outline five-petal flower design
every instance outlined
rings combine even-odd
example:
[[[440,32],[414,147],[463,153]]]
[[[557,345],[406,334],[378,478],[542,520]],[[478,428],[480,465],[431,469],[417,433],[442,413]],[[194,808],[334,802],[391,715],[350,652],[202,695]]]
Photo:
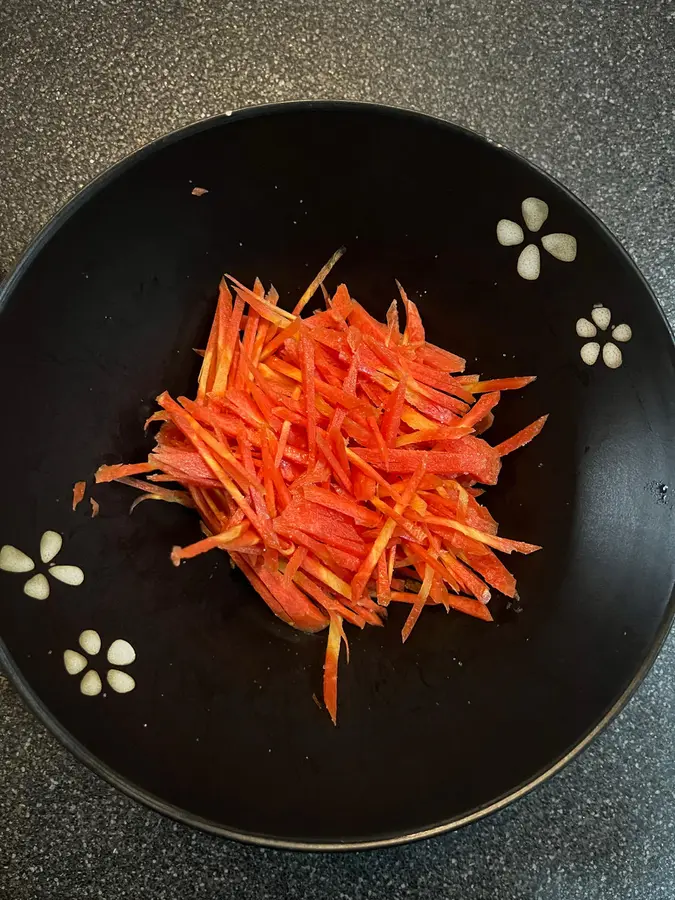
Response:
[[[621,350],[614,342],[626,343],[632,339],[632,330],[629,325],[623,323],[612,327],[611,332],[612,340],[605,340],[601,346],[600,342],[595,340],[589,340],[580,348],[580,355],[584,363],[590,366],[595,364],[601,353],[603,361],[608,368],[613,369],[619,368],[623,361],[623,355]],[[576,321],[576,332],[579,337],[586,339],[596,338],[600,330],[600,338],[611,327],[611,310],[601,304],[596,304],[592,309],[590,319],[583,317]]]
[[[102,646],[100,635],[94,629],[86,629],[79,635],[78,642],[80,649],[85,653],[70,649],[64,651],[63,658],[65,669],[69,675],[78,675],[84,672],[80,681],[80,692],[86,696],[95,696],[101,693],[103,686],[101,677],[96,669],[88,667],[91,658],[98,655]],[[133,677],[116,667],[132,665],[136,658],[136,653],[132,645],[124,639],[116,639],[109,646],[106,655],[107,663],[113,666],[106,671],[106,681],[113,691],[124,694],[134,690],[136,683]]]
[[[45,531],[41,538],[39,552],[41,562],[47,567],[46,572],[53,578],[63,583],[73,586],[81,585],[84,580],[84,573],[80,567],[72,565],[57,565],[53,561],[62,548],[63,540],[60,534],[54,531]],[[26,574],[35,571],[35,563],[32,558],[12,545],[5,545],[0,548],[0,570],[20,574]],[[25,594],[33,599],[44,600],[50,596],[50,585],[45,573],[32,574],[26,582],[23,589]]]
[[[564,262],[573,262],[577,254],[577,241],[572,235],[565,233],[549,233],[541,237],[541,245],[552,257]],[[522,201],[521,210],[524,223],[530,235],[536,235],[541,229],[549,216],[549,206],[545,201],[534,197],[529,197]],[[539,277],[541,268],[541,257],[539,247],[530,237],[528,242],[519,255],[517,263],[518,274],[525,280],[535,280]],[[503,246],[517,246],[525,242],[525,232],[519,223],[508,219],[500,219],[496,230],[498,242]]]

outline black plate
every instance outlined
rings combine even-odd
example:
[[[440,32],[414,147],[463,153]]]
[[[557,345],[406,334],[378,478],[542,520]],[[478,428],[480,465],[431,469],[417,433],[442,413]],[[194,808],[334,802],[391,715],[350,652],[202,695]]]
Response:
[[[411,113],[358,104],[312,103],[254,109],[199,123],[143,149],[88,186],[40,235],[4,288],[0,321],[0,382],[3,388],[1,544],[13,544],[35,558],[45,528],[65,535],[59,562],[80,564],[87,576],[81,588],[53,582],[50,599],[38,602],[22,594],[25,577],[0,571],[1,657],[21,695],[63,742],[95,770],[153,808],[225,835],[278,846],[322,848],[393,843],[464,824],[524,793],[572,757],[624,703],[661,645],[673,612],[674,518],[667,487],[674,479],[675,388],[673,343],[662,313],[634,265],[598,220],[561,186],[518,157],[450,124]],[[322,263],[343,243],[348,251],[329,283],[344,280],[373,313],[383,315],[398,277],[418,300],[431,339],[469,358],[471,367],[490,375],[537,374],[535,386],[504,398],[491,437],[495,442],[547,411],[551,419],[539,440],[505,461],[504,475],[487,500],[505,535],[544,544],[541,554],[513,560],[524,608],[519,614],[495,597],[495,627],[433,609],[424,613],[407,645],[400,645],[401,610],[392,610],[388,627],[351,635],[352,663],[341,670],[339,728],[313,704],[320,685],[324,637],[299,635],[276,620],[220,554],[210,554],[174,570],[169,549],[197,538],[194,514],[166,504],[145,503],[129,518],[132,491],[117,484],[94,489],[102,514],[92,521],[86,504],[71,512],[71,487],[104,461],[141,460],[152,442],[141,430],[158,391],[191,392],[200,362],[190,349],[204,344],[219,278],[224,269],[250,282],[257,273],[293,302]],[[126,637],[137,650],[132,694],[84,697],[61,660],[85,627],[101,633],[104,649],[89,665],[105,674],[104,647]],[[521,200],[540,197],[551,209],[541,234],[571,233],[579,244],[575,262],[562,262],[543,250],[539,280],[526,282],[515,270],[521,247],[500,246],[494,230],[500,218],[521,222]],[[634,331],[619,369],[583,363],[575,323],[601,302]]]

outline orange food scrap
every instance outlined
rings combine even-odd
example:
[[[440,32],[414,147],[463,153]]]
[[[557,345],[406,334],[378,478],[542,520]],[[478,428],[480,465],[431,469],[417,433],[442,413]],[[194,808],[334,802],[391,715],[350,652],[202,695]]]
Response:
[[[86,481],[79,481],[74,484],[73,489],[73,495],[72,506],[73,512],[84,498],[86,487]]]

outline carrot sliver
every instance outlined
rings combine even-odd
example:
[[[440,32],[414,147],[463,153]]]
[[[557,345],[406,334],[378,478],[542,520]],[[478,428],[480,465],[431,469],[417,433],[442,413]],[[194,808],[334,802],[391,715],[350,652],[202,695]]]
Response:
[[[340,247],[331,257],[314,278],[297,303],[293,311],[294,315],[299,316],[306,305],[312,298],[318,289],[323,283],[333,267],[345,253],[346,247]]]
[[[301,333],[300,344],[302,363],[302,374],[305,402],[305,409],[307,420],[307,431],[308,449],[311,461],[315,460],[316,450],[316,431],[317,417],[315,395],[315,374],[314,351],[313,343],[305,333]]]
[[[464,386],[472,394],[483,392],[494,392],[506,390],[517,390],[523,388],[536,380],[536,376],[529,376],[525,377],[516,377],[473,382]]]
[[[155,471],[159,467],[147,461],[147,463],[102,465],[97,470],[94,477],[97,484],[114,481],[126,476],[131,476],[139,474],[143,474]]]
[[[406,326],[403,337],[403,342],[407,344],[418,343],[423,343],[425,339],[425,331],[417,307],[413,302],[409,300],[405,291],[400,283],[396,281],[397,286],[406,311]]]
[[[458,531],[475,540],[508,554],[515,552],[529,554],[541,549],[540,546],[518,541],[505,539],[478,530],[459,521],[440,517],[426,516],[423,522],[428,526],[440,526]]]
[[[84,497],[86,488],[86,481],[79,481],[74,484],[73,489],[72,509],[75,511],[77,507]]]
[[[238,342],[238,334],[244,307],[244,300],[238,295],[226,325],[219,334],[218,345],[218,353],[212,390],[216,395],[224,393],[227,387],[230,369],[233,360],[235,347]]]
[[[339,659],[342,637],[341,621],[339,616],[333,613],[330,617],[330,622],[325,659],[324,666],[323,691],[323,698],[324,704],[331,717],[333,724],[337,725],[337,704],[338,670]]]
[[[244,531],[248,528],[248,524],[242,524],[232,528],[227,531],[220,534],[209,537],[183,548],[177,546],[172,549],[171,556],[171,560],[174,565],[178,566],[182,560],[189,559],[214,548],[219,547],[224,547],[229,544],[236,538],[240,537]]]
[[[543,428],[548,418],[548,414],[538,419],[530,425],[518,432],[510,438],[501,443],[494,448],[501,458],[502,457],[527,444],[539,434]]]
[[[424,579],[416,600],[407,618],[402,631],[402,642],[405,643],[410,635],[428,599],[434,577],[439,577],[434,572],[433,568],[427,564],[425,567]]]
[[[352,598],[355,602],[359,600],[372,573],[379,559],[392,536],[396,523],[393,519],[389,519],[382,528],[352,582],[351,590]],[[426,463],[422,458],[414,475],[406,487],[401,502],[396,505],[395,512],[399,514],[403,513],[413,497],[426,470]]]

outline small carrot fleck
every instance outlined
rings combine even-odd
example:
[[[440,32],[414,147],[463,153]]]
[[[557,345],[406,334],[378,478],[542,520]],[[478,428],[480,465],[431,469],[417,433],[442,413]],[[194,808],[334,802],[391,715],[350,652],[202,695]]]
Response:
[[[74,484],[73,489],[73,495],[72,506],[73,512],[84,498],[86,487],[86,481],[79,481]]]

